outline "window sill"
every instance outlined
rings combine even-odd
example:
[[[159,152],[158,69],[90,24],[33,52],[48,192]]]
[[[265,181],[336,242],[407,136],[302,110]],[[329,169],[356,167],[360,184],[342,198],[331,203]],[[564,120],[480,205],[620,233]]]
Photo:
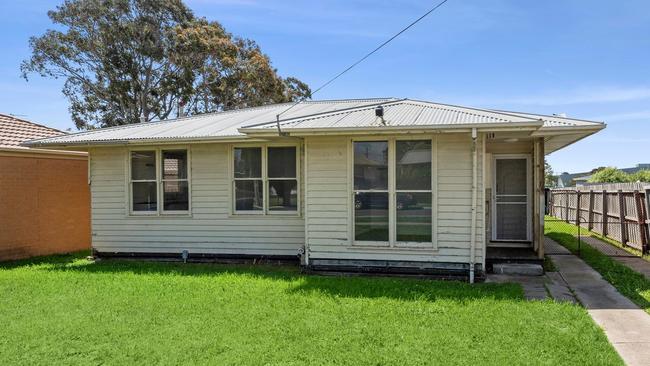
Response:
[[[160,213],[142,214],[138,214],[130,213],[126,215],[126,217],[131,218],[190,218],[193,216],[192,213]]]
[[[390,244],[387,242],[366,241],[365,241],[353,241],[352,244],[353,247],[357,247],[376,248],[390,248]]]
[[[416,249],[437,250],[437,248],[430,242],[396,242],[394,246],[395,248],[414,249]]]
[[[257,213],[257,212],[246,213],[244,212],[237,212],[229,214],[228,218],[253,218],[262,219],[285,218],[300,218],[303,216],[298,213],[294,212],[284,213],[285,212],[269,213],[265,214],[262,212]]]
[[[412,250],[433,252],[437,252],[438,248],[431,243],[403,242],[397,242],[392,246],[387,242],[378,242],[358,241],[354,241],[351,246],[348,247],[351,249],[355,248],[360,249],[379,249],[388,251],[395,250]]]

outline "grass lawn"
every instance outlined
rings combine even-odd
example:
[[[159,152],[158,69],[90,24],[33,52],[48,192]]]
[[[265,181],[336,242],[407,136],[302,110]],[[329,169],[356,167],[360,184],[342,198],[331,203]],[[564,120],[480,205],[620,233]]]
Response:
[[[622,365],[621,361],[600,330],[591,320],[585,310],[577,306],[552,302],[528,302],[523,300],[521,287],[513,284],[478,284],[387,278],[348,277],[344,278],[301,275],[293,268],[114,261],[89,262],[79,255],[51,257],[0,265],[0,358],[3,364],[202,364],[259,365],[346,364],[350,365],[459,364]]]
[[[583,241],[580,248],[580,257],[597,271],[609,282],[623,294],[650,314],[650,281],[641,274],[620,263],[588,245]],[[577,233],[577,226],[563,222],[557,221],[552,221],[549,225],[545,225],[545,234],[567,248],[573,253],[577,253],[578,246]],[[583,235],[592,234],[582,227],[581,232]]]

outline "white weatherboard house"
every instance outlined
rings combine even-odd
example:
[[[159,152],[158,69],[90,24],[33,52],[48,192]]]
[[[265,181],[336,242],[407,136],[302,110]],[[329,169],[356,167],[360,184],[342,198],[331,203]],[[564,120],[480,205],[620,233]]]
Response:
[[[470,108],[405,99],[365,99],[359,100],[306,101],[281,114],[292,104],[279,104],[91,131],[32,141],[30,146],[88,151],[90,155],[89,177],[92,195],[92,245],[97,255],[181,256],[184,251],[192,258],[301,258],[302,264],[315,270],[352,270],[460,274],[473,277],[482,275],[486,267],[486,247],[504,245],[529,247],[543,256],[543,222],[544,156],[605,128],[602,123],[560,117]]]

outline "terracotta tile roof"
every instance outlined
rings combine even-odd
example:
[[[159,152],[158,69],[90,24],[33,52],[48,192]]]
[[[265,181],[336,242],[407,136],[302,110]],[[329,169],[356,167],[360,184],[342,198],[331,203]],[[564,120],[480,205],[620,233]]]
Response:
[[[41,125],[9,115],[4,114],[0,114],[0,148],[13,148],[28,149],[28,147],[20,146],[22,142],[34,139],[58,136],[65,135],[65,133],[59,130]]]

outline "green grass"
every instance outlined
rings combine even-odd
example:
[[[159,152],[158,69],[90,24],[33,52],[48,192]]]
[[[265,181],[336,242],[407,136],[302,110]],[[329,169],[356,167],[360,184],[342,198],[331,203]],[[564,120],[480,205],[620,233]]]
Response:
[[[597,271],[609,282],[623,294],[642,308],[650,314],[650,281],[641,274],[620,263],[588,245],[583,241],[581,241],[580,252],[580,257]],[[549,225],[545,225],[545,234],[574,253],[578,252],[577,226],[559,221],[551,221]],[[581,233],[588,233],[585,229],[581,229]]]
[[[599,239],[608,243],[616,247],[624,250],[636,256],[638,256],[650,262],[650,254],[642,255],[640,250],[627,246],[622,245],[621,243],[613,239],[598,233],[582,228],[581,232],[583,235],[586,234]]]
[[[545,256],[544,258],[543,267],[545,272],[556,272],[557,270],[556,266],[555,265],[549,256]]]
[[[622,365],[621,361],[600,330],[591,320],[585,310],[577,306],[549,301],[523,301],[521,288],[514,284],[476,284],[407,279],[354,277],[325,277],[301,275],[296,268],[118,261],[89,262],[80,255],[44,258],[0,265],[0,356],[3,365],[18,364],[195,364],[262,365],[344,364],[351,365],[453,364]]]

